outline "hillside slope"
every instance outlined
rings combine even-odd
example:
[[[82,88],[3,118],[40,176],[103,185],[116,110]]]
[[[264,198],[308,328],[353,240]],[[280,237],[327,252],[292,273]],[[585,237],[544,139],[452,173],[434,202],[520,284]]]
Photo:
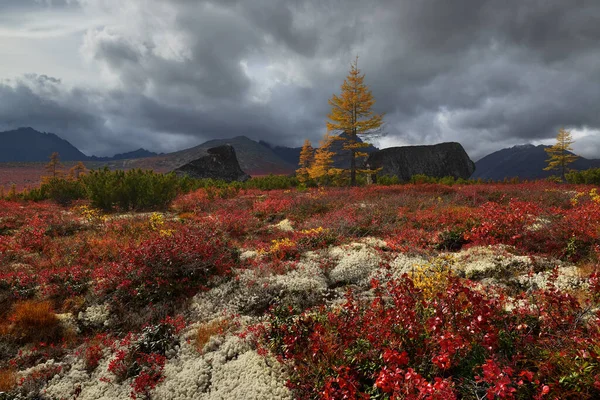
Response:
[[[32,128],[26,127],[10,131],[0,132],[0,162],[34,162],[47,161],[50,154],[54,152],[58,152],[62,161],[87,160],[88,157],[67,141],[52,133],[45,133],[36,131]]]
[[[161,172],[171,171],[205,155],[207,149],[228,144],[232,146],[235,150],[241,169],[245,172],[251,175],[280,174],[288,174],[294,172],[296,166],[287,162],[280,157],[270,148],[244,136],[227,139],[217,139],[208,141],[200,145],[187,149],[159,156],[134,160],[126,160],[108,163],[110,168],[146,168]]]
[[[475,163],[476,169],[471,179],[483,179],[502,180],[506,178],[518,177],[521,179],[542,179],[557,174],[557,171],[543,171],[547,164],[548,154],[543,150],[551,146],[526,144],[503,149],[488,155],[484,157]],[[588,159],[581,157],[570,165],[571,169],[582,170],[600,167],[600,160],[596,159]]]

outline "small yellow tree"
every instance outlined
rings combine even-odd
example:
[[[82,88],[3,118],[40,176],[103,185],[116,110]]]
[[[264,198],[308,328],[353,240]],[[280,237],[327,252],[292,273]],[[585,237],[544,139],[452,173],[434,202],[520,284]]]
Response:
[[[50,179],[60,177],[62,174],[62,170],[60,169],[62,166],[58,152],[54,152],[49,156],[50,160],[49,162],[45,167],[46,172],[50,175],[45,177],[47,178],[45,179]]]
[[[360,151],[360,149],[368,147],[368,143],[359,141],[359,136],[368,137],[378,133],[383,123],[383,114],[375,114],[371,109],[375,102],[371,91],[364,82],[365,75],[360,73],[357,65],[358,61],[358,56],[351,65],[350,71],[341,87],[341,96],[333,95],[329,102],[332,110],[328,116],[327,129],[338,133],[338,138],[343,141],[343,149],[349,151],[350,157],[350,184],[355,186],[357,169],[356,162],[356,157],[366,157],[366,153]]]
[[[546,161],[549,165],[543,170],[560,170],[562,180],[565,181],[565,177],[568,165],[573,162],[579,157],[571,153],[572,149],[571,144],[574,142],[570,131],[561,128],[556,138],[556,144],[548,148],[544,149],[548,154],[550,158]]]
[[[310,140],[306,139],[300,153],[299,164],[300,168],[296,172],[298,179],[301,183],[307,182],[309,178],[309,168],[313,165],[315,158],[315,152],[312,146]]]
[[[321,183],[326,183],[331,175],[337,174],[340,170],[332,168],[333,162],[333,157],[334,153],[329,150],[332,142],[332,138],[327,132],[320,143],[320,147],[315,150],[314,161],[308,170],[308,174],[311,179],[315,179]]]
[[[73,180],[78,180],[80,176],[86,173],[87,169],[83,163],[83,162],[79,161],[76,165],[69,169],[69,178]]]

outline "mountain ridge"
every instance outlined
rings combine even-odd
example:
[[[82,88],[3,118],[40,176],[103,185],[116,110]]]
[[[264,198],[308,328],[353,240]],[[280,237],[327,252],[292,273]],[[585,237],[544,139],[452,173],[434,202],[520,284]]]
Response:
[[[56,151],[60,154],[61,161],[83,161],[90,168],[99,168],[106,166],[112,169],[129,169],[133,168],[152,169],[158,172],[169,172],[205,155],[207,149],[228,144],[235,148],[241,168],[247,173],[253,176],[271,174],[292,174],[297,168],[301,148],[275,145],[263,140],[256,141],[243,135],[225,139],[213,139],[190,148],[170,153],[155,153],[142,148],[133,151],[116,154],[110,157],[87,156],[66,140],[53,133],[40,132],[30,127],[22,127],[10,131],[0,132],[0,163],[34,163],[47,162],[50,154]],[[487,155],[476,162],[476,169],[471,178],[497,181],[515,177],[522,179],[543,179],[556,173],[556,171],[544,171],[548,157],[544,149],[550,146],[527,143],[502,149]],[[581,170],[592,168],[600,168],[600,159],[589,159],[581,157],[569,166],[574,169]],[[339,154],[334,158],[334,165],[339,168],[347,168],[347,158]],[[333,141],[334,151],[340,150],[342,145],[340,141]],[[377,151],[376,147],[370,146],[366,152]]]
[[[493,152],[475,162],[476,169],[471,178],[488,180],[489,179],[497,181],[517,177],[521,179],[543,179],[558,173],[558,171],[545,171],[544,169],[547,165],[548,154],[543,150],[552,146],[528,144],[518,145]],[[588,159],[580,156],[576,161],[569,165],[570,169],[583,170],[591,168],[600,168],[600,159]]]
[[[142,148],[127,152],[115,154],[114,156],[108,157],[89,156],[85,154],[67,140],[54,133],[38,131],[31,127],[20,127],[16,129],[0,132],[0,162],[47,162],[50,155],[55,152],[59,153],[61,161],[110,161],[154,156],[160,155]]]

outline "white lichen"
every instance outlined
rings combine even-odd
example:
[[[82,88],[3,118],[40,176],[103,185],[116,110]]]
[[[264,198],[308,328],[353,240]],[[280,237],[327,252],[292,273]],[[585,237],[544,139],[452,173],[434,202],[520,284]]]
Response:
[[[480,280],[486,278],[510,279],[529,270],[533,264],[532,258],[528,256],[520,256],[509,253],[507,247],[503,246],[473,247],[451,255],[454,259],[454,264],[456,269],[462,271],[468,279]]]
[[[363,243],[353,243],[348,245],[334,247],[329,250],[328,256],[335,261],[335,266],[329,273],[329,279],[334,284],[346,283],[353,284],[364,283],[372,272],[379,267],[381,258],[374,249]]]
[[[272,225],[276,228],[284,232],[292,232],[295,230],[294,229],[289,219],[285,219],[274,225]]]
[[[286,376],[281,365],[271,359],[267,364],[267,359],[260,356],[243,340],[231,334],[224,337],[219,335],[212,337],[204,347],[201,355],[190,342],[197,326],[193,326],[184,337],[178,356],[168,361],[164,370],[164,381],[158,385],[154,393],[156,398],[168,400],[198,399],[203,400],[230,399],[292,399],[289,391],[285,386]]]
[[[95,327],[100,327],[108,325],[110,314],[110,310],[108,304],[100,304],[96,305],[93,305],[86,308],[85,311],[78,313],[78,320],[82,322],[84,326]]]

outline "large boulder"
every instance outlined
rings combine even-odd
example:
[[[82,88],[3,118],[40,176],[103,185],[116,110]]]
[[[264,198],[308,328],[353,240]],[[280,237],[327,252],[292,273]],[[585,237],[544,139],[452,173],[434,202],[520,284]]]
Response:
[[[392,147],[376,151],[370,154],[366,163],[370,169],[383,168],[377,175],[387,175],[396,176],[403,181],[409,181],[412,176],[420,174],[439,178],[447,176],[458,178],[468,179],[475,170],[475,164],[468,156],[461,144],[454,142],[447,142],[434,145]]]
[[[223,145],[216,147],[207,149],[205,155],[190,162],[174,170],[178,176],[182,176],[186,175],[198,179],[204,179],[208,178],[222,180],[229,182],[234,181],[247,181],[250,177],[240,167],[234,148],[230,145]]]

